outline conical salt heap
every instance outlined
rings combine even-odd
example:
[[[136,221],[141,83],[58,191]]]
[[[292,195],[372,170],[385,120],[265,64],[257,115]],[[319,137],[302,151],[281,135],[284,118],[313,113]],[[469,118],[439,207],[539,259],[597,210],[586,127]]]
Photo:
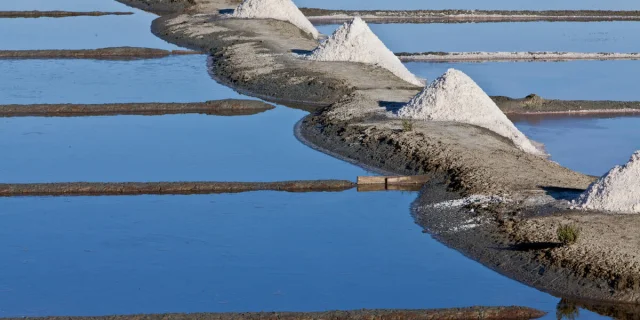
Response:
[[[616,213],[629,214],[635,214],[640,213],[640,151],[636,151],[632,156],[629,162],[623,166],[616,166],[589,187],[580,197],[576,202],[582,208]]]
[[[290,22],[305,32],[313,36],[313,38],[317,39],[319,35],[318,31],[291,0],[244,0],[235,10],[230,16],[238,18],[253,18],[272,19]]]
[[[327,61],[347,61],[374,64],[391,71],[393,74],[406,81],[417,86],[424,86],[424,82],[419,79],[409,71],[395,55],[384,44],[371,30],[365,22],[360,18],[356,17],[351,22],[345,23],[339,28],[324,42],[319,47],[314,50],[308,58],[312,60]]]
[[[454,69],[449,69],[446,73],[430,84],[420,93],[398,111],[398,116],[405,118],[436,121],[451,121],[471,124],[488,129],[511,140],[520,149],[526,152],[542,156],[546,154],[534,146],[530,140],[522,133],[514,125],[492,100],[472,79],[462,72]]]

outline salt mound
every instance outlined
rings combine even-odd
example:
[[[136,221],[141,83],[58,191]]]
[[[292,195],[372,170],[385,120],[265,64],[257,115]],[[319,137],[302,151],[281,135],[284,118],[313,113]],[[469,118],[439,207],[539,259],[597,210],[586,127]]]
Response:
[[[235,10],[230,16],[238,18],[255,18],[272,19],[290,22],[305,32],[310,34],[317,39],[319,35],[318,31],[291,0],[244,0]]]
[[[482,127],[490,130],[511,140],[520,149],[531,154],[544,155],[546,154],[534,146],[530,140],[522,133],[513,124],[486,93],[469,77],[462,72],[454,69],[449,69],[445,74],[430,84],[407,104],[400,109],[398,113],[399,117],[437,121],[450,121],[466,123]]]
[[[578,205],[585,209],[589,209],[629,214],[640,213],[640,151],[636,151],[632,156],[629,162],[623,166],[616,166],[589,187],[580,197],[577,201]]]
[[[390,51],[361,18],[356,17],[351,22],[345,23],[339,28],[324,42],[319,47],[314,50],[308,58],[312,60],[327,61],[347,61],[374,64],[387,69],[400,78],[412,84],[419,86],[423,86],[425,84],[408,70],[394,53]]]

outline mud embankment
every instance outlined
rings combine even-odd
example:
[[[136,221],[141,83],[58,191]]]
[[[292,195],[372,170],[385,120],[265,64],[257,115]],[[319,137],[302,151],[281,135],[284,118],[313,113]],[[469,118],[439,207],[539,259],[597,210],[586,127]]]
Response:
[[[640,53],[591,53],[569,52],[433,52],[411,53],[402,52],[396,54],[402,62],[408,62],[503,62],[529,62],[533,61],[554,62],[584,60],[596,60],[600,61],[609,60],[636,60],[640,59]]]
[[[124,103],[102,104],[46,104],[24,105],[0,105],[0,117],[14,117],[37,116],[60,117],[89,116],[116,115],[149,115],[182,114],[193,113],[224,116],[237,116],[258,114],[275,108],[274,106],[257,100],[244,100],[229,99],[223,100],[210,101],[199,103]]]
[[[495,96],[491,97],[503,112],[510,116],[517,115],[537,115],[541,116],[546,115],[586,115],[606,115],[617,116],[628,114],[640,114],[640,101],[607,101],[577,100],[566,100],[546,99],[534,94],[532,94],[526,97],[517,99],[503,96]]]
[[[0,18],[40,18],[44,17],[55,18],[71,17],[84,16],[95,16],[118,15],[132,15],[134,12],[108,12],[96,11],[84,12],[62,11],[0,11]]]
[[[365,310],[343,311],[311,312],[295,312],[217,313],[169,314],[149,314],[125,316],[72,317],[50,317],[30,318],[40,320],[197,320],[305,320],[318,320],[322,319],[341,320],[410,320],[433,320],[437,319],[446,320],[465,320],[469,319],[488,320],[511,320],[534,319],[542,317],[546,313],[531,308],[517,307],[472,307],[470,308],[442,309],[422,310]],[[8,320],[12,318],[4,318]]]
[[[544,10],[540,11],[526,10],[339,10],[308,8],[301,8],[301,10],[313,24],[330,24],[346,22],[354,17],[359,16],[369,23],[456,23],[479,22],[524,22],[547,21],[566,21],[583,22],[606,21],[640,21],[640,11],[618,11],[596,10]]]
[[[110,48],[88,49],[64,50],[0,50],[0,59],[88,59],[111,60],[125,60],[162,58],[174,55],[183,55],[202,54],[201,52],[185,50],[169,50],[135,47],[108,47]]]
[[[355,184],[349,181],[341,180],[310,180],[305,181],[263,182],[123,182],[105,183],[97,182],[93,183],[87,182],[53,183],[11,184],[0,184],[0,197],[33,196],[74,196],[97,195],[132,195],[155,194],[203,194],[234,193],[258,191],[312,192],[339,192],[354,188]]]

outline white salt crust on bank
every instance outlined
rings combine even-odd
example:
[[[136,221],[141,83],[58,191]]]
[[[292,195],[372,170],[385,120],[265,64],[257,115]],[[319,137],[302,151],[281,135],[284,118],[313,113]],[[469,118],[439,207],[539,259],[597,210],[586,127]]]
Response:
[[[580,197],[576,202],[581,208],[586,209],[625,214],[636,214],[640,213],[640,151],[636,151],[632,156],[629,162],[623,166],[616,166],[605,175],[591,185]]]
[[[316,40],[319,35],[318,31],[291,0],[244,0],[235,10],[230,16],[237,18],[253,18],[272,19],[290,22],[305,32],[312,35]]]
[[[432,121],[447,121],[467,123],[488,129],[511,140],[519,149],[535,155],[546,156],[546,153],[539,149],[521,132],[515,126],[484,91],[469,77],[462,72],[454,69],[449,69],[446,73],[434,81],[398,111],[398,117]]]
[[[335,31],[332,35],[310,54],[307,58],[312,60],[325,61],[344,61],[357,62],[377,65],[390,71],[395,75],[404,80],[416,86],[424,86],[424,82],[411,73],[402,63],[394,53],[388,49],[380,39],[376,36],[362,19],[356,17],[351,22],[345,23]]]

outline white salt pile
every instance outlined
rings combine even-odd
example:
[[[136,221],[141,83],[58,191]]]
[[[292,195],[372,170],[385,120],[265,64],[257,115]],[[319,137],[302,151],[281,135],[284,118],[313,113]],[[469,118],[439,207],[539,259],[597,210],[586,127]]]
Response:
[[[449,121],[467,123],[488,129],[511,140],[520,149],[531,154],[542,155],[547,155],[534,146],[530,140],[522,133],[514,125],[492,100],[472,79],[462,72],[454,69],[449,69],[445,74],[430,84],[425,89],[399,110],[398,115],[404,118],[437,121]]]
[[[629,162],[623,166],[616,166],[589,187],[580,197],[577,201],[578,205],[585,209],[614,212],[614,213],[635,214],[640,213],[640,151],[636,151],[632,156]]]
[[[272,19],[290,22],[305,32],[310,34],[317,39],[319,35],[318,31],[291,0],[244,0],[235,10],[230,16],[238,18],[253,18]]]
[[[345,61],[358,62],[377,65],[390,71],[395,75],[404,80],[412,84],[419,86],[423,86],[424,82],[411,73],[393,53],[384,44],[371,30],[365,22],[360,18],[356,17],[351,22],[345,23],[339,28],[324,42],[319,47],[314,50],[308,58],[312,60],[327,61]]]

